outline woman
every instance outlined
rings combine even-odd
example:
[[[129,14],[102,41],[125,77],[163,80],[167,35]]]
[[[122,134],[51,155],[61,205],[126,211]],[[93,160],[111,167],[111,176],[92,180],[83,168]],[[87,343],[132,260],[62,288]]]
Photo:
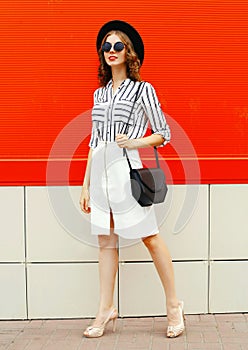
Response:
[[[129,169],[126,158],[123,154],[123,148],[127,151],[133,167],[138,168],[142,167],[138,152],[139,147],[160,146],[165,145],[170,139],[170,131],[163,114],[154,89],[150,83],[140,81],[139,69],[143,62],[144,56],[144,48],[142,40],[138,32],[128,23],[121,21],[112,21],[107,23],[100,29],[97,39],[97,48],[100,61],[99,76],[101,87],[94,92],[94,105],[92,113],[92,131],[87,165],[80,199],[81,209],[86,213],[91,213],[92,233],[98,235],[99,252],[100,296],[99,309],[93,324],[85,330],[84,337],[98,337],[103,335],[105,326],[109,321],[113,321],[113,331],[118,314],[113,304],[113,298],[115,279],[118,267],[117,242],[119,236],[129,239],[141,238],[151,255],[165,291],[168,322],[167,337],[176,337],[184,331],[183,310],[183,302],[178,301],[175,290],[173,266],[169,252],[159,233],[153,207],[141,207],[132,196],[130,186]],[[149,120],[153,134],[144,138]],[[134,109],[128,125],[127,124],[134,103]]]

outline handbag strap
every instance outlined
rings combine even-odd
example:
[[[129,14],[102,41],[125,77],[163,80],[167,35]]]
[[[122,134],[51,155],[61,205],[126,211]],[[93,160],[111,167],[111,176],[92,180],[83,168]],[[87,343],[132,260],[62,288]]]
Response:
[[[128,125],[133,112],[134,106],[138,98],[138,94],[143,83],[140,83],[135,95],[134,103],[133,103],[129,117],[127,122],[126,125],[124,132],[126,134],[128,130]],[[157,167],[158,168],[160,168],[160,165],[158,155],[157,148],[158,147],[154,146],[154,151]],[[126,156],[127,160],[130,170],[132,170],[132,168],[130,160],[127,153],[126,148],[123,148],[123,155]],[[153,129],[152,132],[153,134]]]
[[[141,88],[141,85],[144,83],[140,83],[136,92],[134,100],[130,113],[129,117],[124,130],[124,134],[127,134],[128,130],[128,127],[130,119],[131,118],[134,107],[135,104],[138,98],[138,94]],[[125,148],[123,148],[123,156],[126,156],[130,169],[131,170],[132,169],[130,161]]]

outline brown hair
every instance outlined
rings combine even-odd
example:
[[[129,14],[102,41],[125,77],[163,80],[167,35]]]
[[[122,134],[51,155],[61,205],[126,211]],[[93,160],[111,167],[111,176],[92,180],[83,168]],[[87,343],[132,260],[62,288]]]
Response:
[[[125,45],[126,49],[126,59],[127,73],[127,77],[134,81],[141,81],[139,72],[140,66],[140,61],[135,51],[134,50],[133,45],[129,38],[126,34],[122,32],[117,30],[113,30],[106,34],[102,42],[101,47],[105,42],[108,37],[112,34],[117,34]],[[106,63],[102,49],[100,48],[98,52],[99,59],[100,63],[98,70],[98,78],[101,86],[106,86],[109,81],[112,77],[111,67]]]

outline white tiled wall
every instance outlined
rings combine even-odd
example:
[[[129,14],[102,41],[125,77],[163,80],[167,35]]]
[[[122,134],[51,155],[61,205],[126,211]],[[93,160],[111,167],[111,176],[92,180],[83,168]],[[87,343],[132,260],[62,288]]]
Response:
[[[119,271],[120,275],[120,314],[124,316],[166,315],[165,304],[165,297],[158,275],[152,262],[145,262],[143,263],[120,263],[120,267]],[[185,313],[207,313],[208,309],[208,266],[207,262],[175,262],[174,265],[177,294],[179,299],[184,301],[185,305]]]
[[[98,281],[98,253],[96,237],[91,237],[90,230],[89,216],[82,214],[79,208],[80,187],[1,187],[0,192],[1,227],[0,242],[0,319],[93,317],[97,310],[99,290]],[[248,221],[247,217],[248,185],[177,185],[171,186],[166,202],[156,207],[157,215],[160,224],[160,232],[168,246],[174,261],[176,283],[178,298],[185,300],[185,313],[227,312],[248,311],[248,288],[246,276],[248,272]],[[165,315],[165,299],[159,279],[149,254],[142,242],[127,242],[120,239],[119,261],[119,279],[117,279],[115,299],[121,316],[158,315]]]
[[[28,187],[26,190],[26,209],[27,247],[27,262],[54,262],[77,261],[97,261],[98,257],[98,250],[95,241],[90,234],[90,227],[89,218],[80,212],[79,203],[80,187]]]
[[[25,264],[19,263],[0,263],[0,279],[1,283],[0,294],[0,319],[27,319],[26,291],[25,276]]]
[[[248,260],[244,261],[219,261],[211,262],[210,267],[210,312],[243,312],[248,310]]]
[[[171,193],[171,200],[156,207],[157,215],[161,220],[160,232],[169,248],[173,260],[204,260],[208,259],[208,233],[209,229],[208,224],[208,185],[195,186],[178,185],[176,186],[170,186],[169,190]],[[125,247],[123,242],[123,247],[120,251],[120,260],[129,261],[141,261],[139,260],[151,261],[149,254],[143,246],[143,243],[135,244]],[[187,214],[181,222],[181,229],[179,232],[175,232],[176,223],[180,214],[183,213],[183,204],[189,207],[192,203],[192,210]],[[188,191],[189,198],[185,199],[187,191]],[[192,196],[190,191],[193,187]]]
[[[0,245],[0,262],[23,262],[25,259],[24,236],[24,187],[0,187],[0,219],[1,224]]]
[[[25,256],[24,203],[24,187],[0,187],[0,260],[0,319],[11,319],[16,318],[23,319],[27,318],[26,295],[25,268]]]
[[[217,185],[211,186],[211,190],[210,194],[211,202],[210,210],[211,226],[210,255],[211,259],[220,259],[224,260],[233,259],[248,259],[248,185]]]
[[[27,277],[28,303],[29,317],[33,319],[36,318],[61,318],[92,317],[97,313],[99,288],[98,281],[98,267],[97,263],[56,263],[50,264],[44,263],[42,264],[27,264]],[[115,300],[117,305],[117,294],[115,295]],[[115,292],[117,293],[117,288],[115,288]]]

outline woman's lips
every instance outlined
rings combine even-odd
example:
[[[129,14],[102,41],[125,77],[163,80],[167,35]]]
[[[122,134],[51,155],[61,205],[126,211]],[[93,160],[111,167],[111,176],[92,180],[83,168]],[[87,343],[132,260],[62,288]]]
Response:
[[[115,56],[109,56],[109,60],[112,61],[116,60],[118,58]]]

